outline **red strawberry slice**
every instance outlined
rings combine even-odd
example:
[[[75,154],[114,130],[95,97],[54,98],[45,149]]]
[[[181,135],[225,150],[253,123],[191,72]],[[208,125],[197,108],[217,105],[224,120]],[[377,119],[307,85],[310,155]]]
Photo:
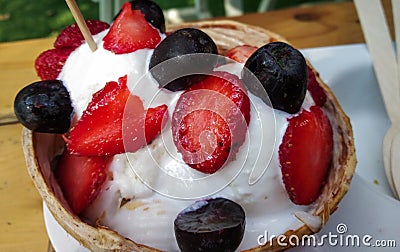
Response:
[[[327,177],[332,158],[333,142],[333,134],[331,125],[328,118],[320,107],[316,106],[311,106],[310,111],[304,110],[298,115],[289,119],[289,124],[286,131],[279,149],[279,157],[284,185],[290,198],[295,204],[302,205],[307,205],[313,202],[319,195],[324,181]]]
[[[245,63],[247,60],[258,48],[253,46],[245,45],[240,45],[242,46],[237,46],[231,49],[226,52],[226,56],[233,60],[238,62],[241,63]]]
[[[178,145],[183,156],[184,161],[191,166],[191,167],[204,173],[214,173],[222,167],[228,158],[231,148],[231,136],[228,123],[218,114],[210,110],[196,110],[186,115],[182,120],[177,133],[179,142]]]
[[[158,135],[159,135],[167,120],[166,116],[168,116],[168,112],[167,114],[168,109],[167,105],[164,104],[154,108],[148,108],[145,119],[145,131],[146,143],[148,144]]]
[[[63,29],[57,37],[54,43],[54,47],[56,48],[60,48],[69,47],[74,48],[74,49],[80,46],[85,41],[83,36],[77,24],[72,24]],[[92,35],[95,35],[101,32],[110,27],[111,26],[107,23],[97,20],[87,20],[85,21]]]
[[[58,167],[55,172],[55,175],[66,199],[73,213],[80,214],[97,196],[101,190],[101,186],[105,182],[107,175],[106,159],[102,157],[94,157],[78,156],[72,155],[67,152],[64,152],[59,161]]]
[[[217,76],[210,76],[200,81],[192,86],[181,95],[177,103],[172,120],[172,130],[175,144],[183,159],[189,166],[204,173],[214,173],[224,166],[225,163],[234,159],[239,148],[244,142],[248,124],[250,119],[250,102],[241,82],[236,76],[226,73],[218,73]]]
[[[43,80],[47,80],[56,79],[61,71],[67,59],[71,53],[75,49],[71,48],[62,48],[60,49],[51,49],[43,52],[36,58],[35,63],[35,68],[38,76]]]
[[[144,48],[155,48],[161,39],[158,30],[150,25],[146,20],[144,14],[139,10],[132,10],[130,2],[126,2],[122,8],[121,14],[115,20],[106,36],[103,38],[104,44],[104,48],[117,54],[129,53]]]
[[[324,90],[319,84],[317,81],[314,71],[309,67],[308,68],[308,84],[307,88],[311,95],[316,105],[317,105],[321,107],[325,104],[327,98],[326,94]]]
[[[68,151],[74,154],[87,156],[102,155],[113,155],[126,152],[134,152],[151,142],[161,131],[168,114],[166,105],[162,105],[155,108],[151,109],[147,113],[140,98],[130,93],[126,83],[128,77],[124,76],[119,79],[119,82],[110,82],[101,90],[94,94],[92,100],[80,119],[70,132],[67,142]]]

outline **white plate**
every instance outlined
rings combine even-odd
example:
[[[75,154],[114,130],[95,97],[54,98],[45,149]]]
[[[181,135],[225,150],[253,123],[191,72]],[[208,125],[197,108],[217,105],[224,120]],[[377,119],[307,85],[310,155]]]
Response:
[[[331,217],[328,223],[317,235],[321,240],[326,235],[323,246],[294,248],[293,251],[308,251],[312,250],[321,251],[365,251],[369,242],[371,249],[376,248],[375,243],[379,242],[388,244],[394,241],[399,248],[400,244],[400,219],[397,215],[400,211],[400,202],[393,199],[384,172],[382,157],[382,139],[389,126],[389,121],[385,111],[368,52],[364,44],[308,49],[302,51],[320,73],[321,78],[331,87],[345,111],[351,119],[354,132],[357,157],[358,161],[357,169],[350,190],[341,203],[338,209]],[[44,204],[44,218],[48,234],[53,245],[58,252],[68,251],[79,252],[88,251],[61,228]],[[346,232],[342,234],[338,233],[338,228],[345,228]],[[385,247],[383,251],[393,251],[397,249]],[[357,239],[361,243],[357,247]],[[365,238],[367,244],[362,243]]]
[[[356,44],[354,45],[308,49],[303,51],[304,55],[308,58],[318,71],[321,77],[332,89],[346,113],[350,118],[353,127],[356,151],[358,162],[357,169],[357,173],[367,181],[375,186],[376,189],[388,195],[392,196],[383,167],[382,150],[382,143],[384,135],[389,126],[389,120],[387,116],[368,52],[365,45]]]

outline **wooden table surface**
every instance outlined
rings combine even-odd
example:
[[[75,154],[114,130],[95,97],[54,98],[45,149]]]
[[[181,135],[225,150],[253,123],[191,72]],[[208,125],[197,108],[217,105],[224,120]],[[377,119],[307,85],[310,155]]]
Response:
[[[16,94],[23,86],[38,80],[34,68],[34,60],[38,54],[44,50],[51,48],[54,38],[46,38],[0,44],[0,165],[0,251],[47,251],[48,240],[43,219],[42,202],[33,184],[28,176],[22,151],[20,138],[22,126],[13,120],[13,101]],[[327,4],[269,12],[260,14],[249,14],[230,19],[263,27],[279,33],[284,36],[298,48],[304,48],[357,43],[365,43],[353,3],[347,3]],[[385,9],[390,18],[390,1],[384,1]]]

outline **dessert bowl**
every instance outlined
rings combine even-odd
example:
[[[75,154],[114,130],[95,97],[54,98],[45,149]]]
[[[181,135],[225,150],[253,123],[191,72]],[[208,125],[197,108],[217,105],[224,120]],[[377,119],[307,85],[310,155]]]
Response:
[[[93,251],[158,251],[157,249],[137,243],[102,225],[91,225],[72,213],[54,176],[52,170],[56,157],[62,153],[65,147],[65,143],[61,135],[56,134],[36,133],[24,128],[23,133],[23,147],[29,173],[35,185],[53,216],[66,231],[84,246]],[[318,83],[328,98],[322,108],[329,117],[333,131],[333,158],[329,174],[317,200],[311,204],[308,211],[297,216],[304,224],[300,227],[287,227],[287,231],[283,234],[287,239],[294,235],[300,239],[305,235],[316,233],[322,228],[329,219],[330,215],[337,209],[341,200],[348,190],[356,167],[356,159],[353,135],[350,120],[345,114],[330,88],[320,79],[315,69],[307,62],[310,68],[314,71]],[[220,20],[222,21],[208,21],[184,24],[167,27],[169,32],[186,27],[197,28],[207,33],[214,41],[218,48],[219,54],[223,54],[228,50],[240,45],[249,45],[259,47],[271,42],[280,41],[287,42],[284,38],[268,30],[231,21]],[[274,239],[256,247],[250,248],[245,251],[262,251],[269,250],[273,251],[286,249],[292,245],[288,242],[278,242]],[[282,246],[283,243],[288,246]]]

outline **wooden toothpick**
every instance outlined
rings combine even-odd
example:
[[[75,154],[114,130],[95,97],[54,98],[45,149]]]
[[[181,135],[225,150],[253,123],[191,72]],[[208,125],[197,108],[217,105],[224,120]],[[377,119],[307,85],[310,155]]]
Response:
[[[65,0],[77,24],[79,28],[82,33],[85,40],[88,44],[90,48],[93,52],[97,50],[97,46],[93,38],[82,14],[79,9],[78,5],[76,4],[75,0]]]

